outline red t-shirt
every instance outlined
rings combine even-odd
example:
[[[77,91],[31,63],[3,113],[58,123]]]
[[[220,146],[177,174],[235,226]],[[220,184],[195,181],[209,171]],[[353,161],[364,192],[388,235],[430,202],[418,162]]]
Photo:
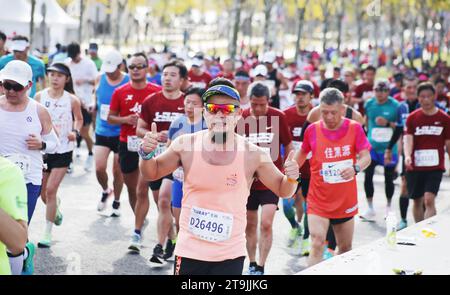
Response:
[[[363,116],[365,114],[364,109],[364,103],[369,99],[375,96],[374,89],[373,91],[374,86],[364,82],[356,87],[353,96],[357,98],[363,98],[362,102],[361,102],[354,106]]]
[[[396,94],[392,97],[395,99],[399,102],[402,102],[406,100],[406,98],[403,98],[402,92],[400,92]]]
[[[230,80],[234,80],[234,75],[233,73],[225,74],[223,73],[225,72],[219,72],[217,76],[218,77],[222,77]]]
[[[149,96],[145,101],[142,106],[141,118],[148,124],[151,125],[154,121],[157,125],[157,132],[168,130],[172,122],[181,115],[184,114],[184,94],[181,94],[180,97],[174,100],[167,99],[164,95],[162,91],[160,91]]]
[[[294,148],[297,152],[301,148],[301,144],[300,137],[302,130],[304,124],[308,115],[302,116],[298,114],[296,106],[292,106],[284,111],[287,121],[288,125],[289,125],[293,141]],[[301,177],[306,179],[310,179],[310,168],[309,161],[308,159],[300,169]]]
[[[150,95],[161,90],[161,87],[155,84],[151,83],[147,83],[146,87],[142,89],[134,89],[131,85],[131,83],[128,83],[116,89],[113,94],[110,105],[110,110],[119,112],[119,117],[125,117],[132,114],[140,114],[141,112],[142,105],[145,99]],[[120,141],[127,144],[128,136],[132,136],[136,135],[136,126],[126,124],[122,124],[120,134]]]
[[[448,108],[450,105],[448,93],[440,93],[442,94],[437,94],[436,97],[437,103],[443,108]]]
[[[413,165],[412,171],[433,171],[438,170],[445,171],[445,157],[444,153],[445,141],[450,139],[450,117],[442,111],[440,110],[435,114],[430,116],[423,113],[423,110],[420,108],[409,114],[409,115],[406,121],[405,130],[406,134],[413,135],[413,151],[412,155]]]
[[[288,146],[292,140],[288,123],[287,125],[286,115],[281,111],[269,106],[267,115],[258,119],[250,115],[250,109],[244,110],[242,115],[243,119],[239,121],[237,128],[238,133],[245,136],[251,142],[261,147],[270,153],[272,159],[275,165],[282,171],[283,163],[281,156],[281,145]],[[269,190],[259,180],[255,180],[251,189],[258,190]]]
[[[191,69],[188,74],[189,81],[193,84],[194,87],[206,88],[209,83],[212,79],[211,75],[206,72],[203,72],[203,74],[199,76],[194,74],[194,73]]]

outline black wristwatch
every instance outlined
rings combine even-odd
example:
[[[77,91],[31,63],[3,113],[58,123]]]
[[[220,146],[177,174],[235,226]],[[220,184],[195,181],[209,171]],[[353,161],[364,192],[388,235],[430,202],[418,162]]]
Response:
[[[45,150],[46,148],[46,142],[42,141],[42,145],[41,150]]]
[[[353,165],[353,166],[355,173],[356,176],[361,170],[361,169],[360,165],[357,164]]]

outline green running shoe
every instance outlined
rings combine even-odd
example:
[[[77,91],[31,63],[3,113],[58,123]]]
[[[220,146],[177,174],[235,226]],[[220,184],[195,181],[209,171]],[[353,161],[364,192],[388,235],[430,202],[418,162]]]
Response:
[[[35,250],[35,246],[33,243],[29,242],[26,244],[26,248],[28,251],[28,256],[24,261],[22,273],[22,275],[33,275],[34,271],[34,260]]]

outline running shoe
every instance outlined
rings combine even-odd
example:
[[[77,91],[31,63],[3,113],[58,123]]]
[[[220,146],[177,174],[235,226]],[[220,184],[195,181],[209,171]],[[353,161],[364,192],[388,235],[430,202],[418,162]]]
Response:
[[[94,156],[92,155],[88,155],[88,156],[85,163],[84,168],[86,172],[90,172],[92,169],[92,168],[94,161]]]
[[[112,217],[120,217],[121,215],[120,207],[120,203],[115,203],[114,201],[112,211],[111,216]],[[114,205],[114,204],[116,204],[118,205]]]
[[[141,235],[137,234],[138,233],[133,233],[130,244],[131,245],[127,248],[133,253],[139,254],[140,253],[141,243]]]
[[[66,173],[68,174],[72,174],[73,172],[73,163],[70,163]]]
[[[334,252],[333,250],[328,248],[329,247],[326,247],[323,253],[323,259],[326,260],[332,258],[334,256]]]
[[[256,269],[256,267],[254,266],[249,266],[247,274],[250,275],[255,275]]]
[[[310,250],[310,242],[309,238],[302,240],[302,248],[301,255],[304,256],[309,256]]]
[[[408,225],[407,226],[407,221],[403,219],[401,219],[401,220],[397,226],[397,231],[399,231],[406,228]]]
[[[107,200],[110,195],[112,194],[113,190],[110,188],[108,188],[106,192],[102,192],[102,196],[100,201],[97,207],[97,209],[99,212],[103,211],[106,207]]]
[[[360,215],[360,218],[366,221],[375,221],[375,212],[374,210],[369,208],[370,209],[367,209],[364,213]]]
[[[29,242],[26,244],[26,248],[28,251],[28,256],[24,261],[22,273],[22,275],[33,275],[34,271],[34,263],[35,247],[33,243]]]
[[[293,247],[296,242],[297,244],[299,237],[303,236],[302,235],[302,229],[300,225],[297,226],[299,227],[293,228],[290,231],[288,243],[288,247]]]
[[[168,239],[166,243],[166,247],[164,251],[164,254],[163,259],[167,261],[169,259],[173,256],[174,251],[175,247],[176,244],[170,239]]]
[[[38,242],[38,248],[50,248],[51,246],[51,234],[47,234],[48,233],[44,234],[43,240],[42,238],[41,241]]]
[[[165,265],[164,255],[164,251],[162,245],[158,244],[157,244],[153,250],[153,254],[149,261],[153,268],[154,267],[160,267]]]
[[[63,220],[63,216],[59,209],[60,207],[60,202],[61,202],[59,198],[57,198],[57,206],[55,220],[54,218],[54,223],[56,226],[60,226],[61,225]]]

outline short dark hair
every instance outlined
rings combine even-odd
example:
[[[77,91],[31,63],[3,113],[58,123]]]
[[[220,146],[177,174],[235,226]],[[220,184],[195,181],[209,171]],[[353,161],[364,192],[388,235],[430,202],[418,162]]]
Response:
[[[420,92],[427,90],[429,90],[433,92],[434,95],[436,92],[435,88],[431,82],[422,82],[424,83],[420,83],[417,89],[417,96],[419,96]]]
[[[142,57],[144,58],[147,65],[148,65],[148,59],[145,53],[141,52],[136,52],[138,53],[134,53],[131,57]]]
[[[376,67],[372,66],[374,65],[371,65],[367,66],[364,70],[364,72],[369,71],[367,70],[372,71],[373,71],[375,74],[377,70]]]
[[[29,42],[29,39],[25,36],[21,35],[17,35],[13,37],[12,40],[13,41],[20,41],[18,40]]]
[[[249,73],[246,71],[240,70],[235,73],[235,77],[245,77],[250,78]]]
[[[206,91],[206,89],[198,87],[191,87],[186,91],[185,96],[185,97],[189,95],[194,95],[192,94],[198,95],[201,100],[203,95]]]
[[[81,49],[79,44],[75,42],[71,42],[67,47],[67,51],[68,57],[73,58],[74,58],[79,54],[81,53]]]
[[[6,41],[7,37],[5,33],[1,31],[0,32],[0,38],[1,40]]]
[[[251,88],[250,95],[249,93],[250,98],[255,97],[265,97],[268,99],[270,99],[270,92],[269,88],[265,85],[259,82],[258,82]]]
[[[331,80],[327,85],[326,89],[327,88],[335,88],[339,90],[343,93],[345,93],[349,92],[349,88],[348,84],[344,81],[340,80]]]
[[[208,88],[219,85],[225,85],[235,89],[235,86],[233,82],[228,79],[222,77],[218,77],[214,79],[208,84]]]
[[[182,62],[176,60],[168,63],[163,66],[163,70],[168,67],[177,67],[179,70],[179,74],[181,78],[186,79],[188,76],[188,71],[186,67]]]

